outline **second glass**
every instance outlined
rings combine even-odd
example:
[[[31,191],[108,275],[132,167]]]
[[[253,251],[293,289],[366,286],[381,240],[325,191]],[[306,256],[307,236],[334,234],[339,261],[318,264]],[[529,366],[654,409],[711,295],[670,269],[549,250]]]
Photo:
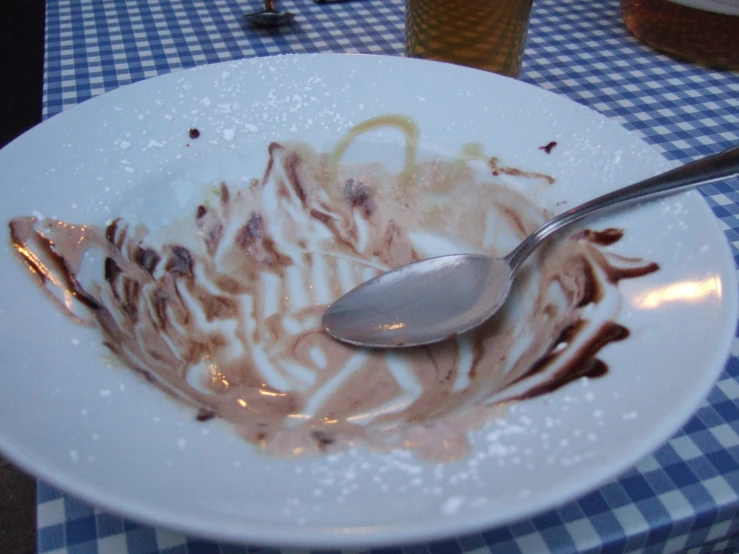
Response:
[[[519,77],[528,28],[529,18],[533,0],[406,0],[406,35],[405,56],[448,62],[507,75],[513,77]]]

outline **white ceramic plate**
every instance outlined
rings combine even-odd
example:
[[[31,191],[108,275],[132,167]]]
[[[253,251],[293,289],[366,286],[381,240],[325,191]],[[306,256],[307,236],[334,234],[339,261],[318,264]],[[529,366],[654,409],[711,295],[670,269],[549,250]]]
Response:
[[[647,277],[622,282],[623,306],[620,317],[632,331],[631,337],[602,351],[611,373],[588,384],[575,383],[552,394],[522,403],[472,437],[474,451],[468,459],[445,466],[423,463],[403,453],[377,454],[362,449],[315,459],[281,460],[264,457],[217,420],[204,424],[127,370],[107,368],[96,334],[74,325],[51,305],[12,256],[7,236],[0,262],[4,285],[0,291],[0,450],[35,475],[91,503],[141,521],[222,540],[305,546],[353,546],[426,540],[507,523],[563,503],[615,476],[665,441],[687,419],[707,393],[725,362],[736,320],[737,304],[734,266],[722,233],[704,201],[695,192],[614,215],[596,224],[628,230],[614,250],[658,262],[663,269]],[[421,124],[423,150],[455,153],[464,142],[478,141],[507,164],[554,175],[558,182],[540,198],[544,206],[571,205],[663,170],[670,165],[657,153],[613,122],[568,100],[520,82],[463,68],[400,58],[320,55],[271,58],[217,64],[151,79],[98,97],[31,130],[0,152],[1,220],[36,212],[70,221],[100,223],[135,205],[161,206],[178,201],[171,183],[196,188],[220,180],[261,174],[265,147],[270,140],[302,139],[324,150],[353,124],[375,115],[402,112]],[[399,151],[400,137],[388,132],[366,142],[364,156]],[[559,144],[549,156],[537,148],[553,140]],[[202,132],[197,142],[187,137],[191,126]]]

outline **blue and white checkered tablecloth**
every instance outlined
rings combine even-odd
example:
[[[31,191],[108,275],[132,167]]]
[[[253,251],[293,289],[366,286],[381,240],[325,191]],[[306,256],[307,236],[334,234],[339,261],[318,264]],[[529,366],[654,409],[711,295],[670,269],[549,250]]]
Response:
[[[357,0],[340,4],[317,5],[308,0],[282,0],[279,7],[298,13],[293,26],[280,32],[258,31],[242,25],[242,12],[258,9],[258,0],[47,0],[46,53],[43,112],[46,118],[104,91],[159,74],[206,63],[270,54],[331,51],[403,55],[404,0]],[[739,342],[734,342],[731,356],[716,386],[694,416],[674,438],[621,477],[568,505],[514,525],[422,546],[389,548],[381,552],[425,554],[548,552],[739,552]],[[617,0],[535,0],[522,80],[567,96],[602,113],[643,137],[670,158],[684,162],[739,143],[739,73],[709,70],[673,60],[646,47],[629,35],[621,21]],[[38,489],[38,552],[59,554],[126,553],[196,553],[279,552],[271,549],[219,545],[159,529],[145,527],[91,507],[40,482]],[[730,241],[735,259],[739,263],[739,191],[730,184],[719,184],[702,189]]]

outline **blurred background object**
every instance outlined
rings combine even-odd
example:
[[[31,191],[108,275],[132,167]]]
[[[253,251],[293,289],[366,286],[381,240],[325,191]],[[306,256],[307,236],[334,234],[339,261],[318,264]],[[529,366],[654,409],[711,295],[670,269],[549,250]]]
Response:
[[[44,11],[45,5],[43,0],[0,0],[0,70],[0,143],[1,147],[26,130],[41,121],[44,29]]]
[[[633,35],[652,47],[677,57],[712,67],[722,68],[739,69],[739,0],[621,0],[622,12],[626,25]]]
[[[294,14],[290,12],[282,11],[275,9],[274,0],[265,0],[263,10],[245,14],[245,17],[250,24],[257,27],[277,27],[287,25],[294,19]]]
[[[520,73],[533,0],[406,0],[405,51],[406,56],[452,63],[493,72],[517,78]]]

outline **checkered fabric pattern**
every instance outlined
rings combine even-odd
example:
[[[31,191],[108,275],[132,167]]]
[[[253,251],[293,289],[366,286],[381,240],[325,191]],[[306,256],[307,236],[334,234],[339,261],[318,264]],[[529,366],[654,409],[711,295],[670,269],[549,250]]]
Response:
[[[357,0],[339,4],[317,5],[307,0],[282,0],[279,7],[297,13],[294,25],[282,32],[257,31],[242,25],[242,12],[259,9],[259,0],[187,0],[47,0],[46,57],[43,110],[46,117],[113,88],[169,71],[236,58],[298,52],[352,52],[403,55],[404,0]],[[672,440],[618,479],[581,498],[558,509],[506,527],[426,545],[373,551],[391,554],[661,552],[717,553],[739,551],[739,341],[735,340],[731,357],[716,386],[691,420]],[[739,73],[714,71],[679,62],[651,50],[630,36],[621,22],[617,0],[535,0],[522,79],[571,98],[608,116],[662,150],[668,158],[685,162],[739,143]],[[163,530],[145,527],[102,512],[39,482],[38,493],[38,552],[50,554],[254,553],[279,554],[277,550],[219,545]],[[739,193],[736,182],[703,187],[703,192],[720,221],[739,264]]]

